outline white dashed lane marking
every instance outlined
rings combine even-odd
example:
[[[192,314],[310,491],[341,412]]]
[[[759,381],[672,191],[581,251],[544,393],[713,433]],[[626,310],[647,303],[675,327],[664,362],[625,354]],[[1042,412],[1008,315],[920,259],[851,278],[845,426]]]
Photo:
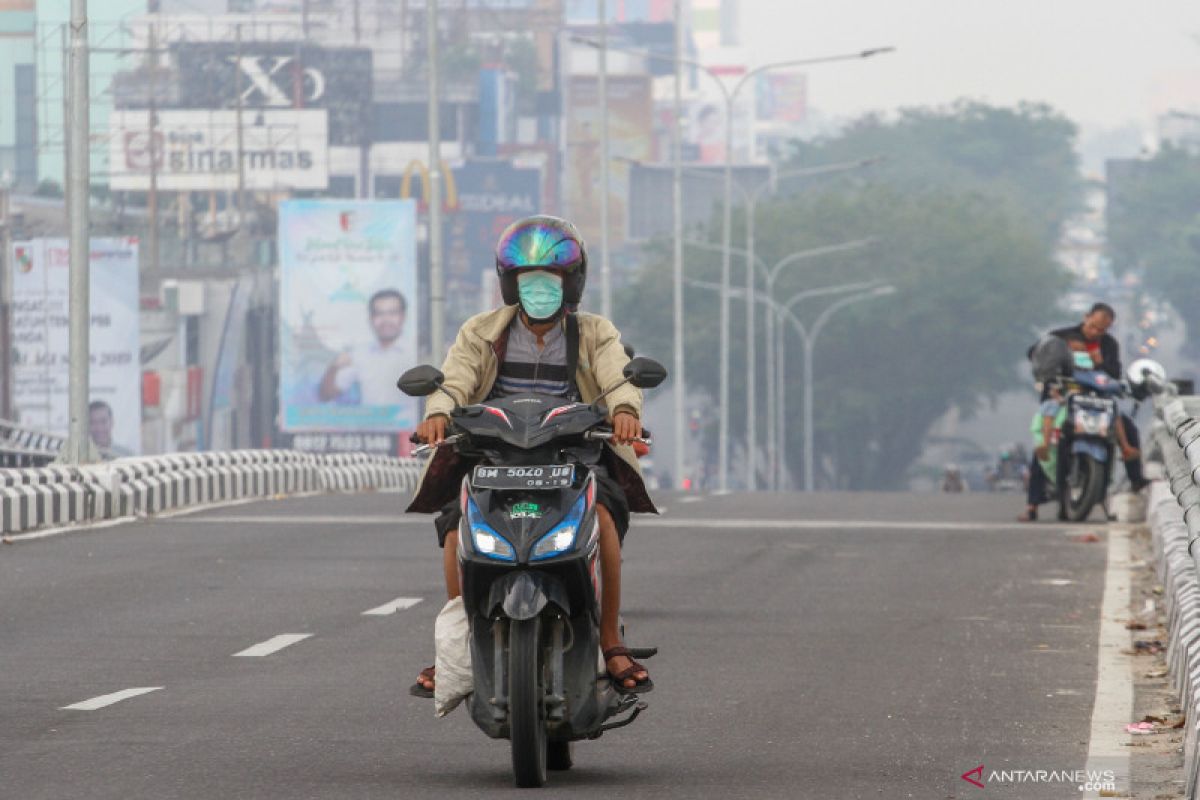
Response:
[[[401,610],[405,610],[411,608],[421,602],[423,598],[401,597],[375,608],[362,612],[363,615],[373,615],[382,616],[394,614]]]
[[[60,710],[71,710],[90,711],[99,709],[127,699],[160,690],[164,687],[136,687],[96,697],[70,705],[64,707]]]
[[[301,634],[281,634],[234,654],[235,657],[261,657],[269,655],[310,637],[314,634],[303,633]]]

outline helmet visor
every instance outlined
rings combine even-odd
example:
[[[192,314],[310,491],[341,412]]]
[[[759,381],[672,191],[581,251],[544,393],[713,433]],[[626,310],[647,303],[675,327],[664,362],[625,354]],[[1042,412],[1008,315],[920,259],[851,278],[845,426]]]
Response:
[[[583,259],[580,243],[556,225],[538,223],[519,227],[508,232],[497,245],[497,263],[501,270],[512,270],[538,267],[549,268],[559,267],[566,268],[579,264]]]

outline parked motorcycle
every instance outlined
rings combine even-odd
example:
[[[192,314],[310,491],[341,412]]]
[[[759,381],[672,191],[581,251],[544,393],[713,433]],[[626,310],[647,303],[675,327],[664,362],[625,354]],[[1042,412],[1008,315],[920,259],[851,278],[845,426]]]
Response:
[[[569,769],[573,762],[572,743],[630,724],[648,706],[636,694],[616,689],[607,673],[599,642],[600,591],[595,468],[612,433],[600,400],[624,383],[651,389],[666,379],[666,369],[648,358],[634,358],[625,366],[624,380],[588,404],[535,394],[520,394],[464,407],[456,406],[450,414],[449,434],[438,446],[453,447],[458,455],[477,464],[462,483],[458,555],[463,599],[470,626],[470,647],[474,689],[466,704],[473,720],[488,737],[510,739],[514,780],[519,787],[542,787],[550,770]],[[407,370],[397,384],[409,396],[425,396],[443,389],[443,373],[429,365]],[[634,658],[647,658],[658,652],[653,648],[630,648]]]

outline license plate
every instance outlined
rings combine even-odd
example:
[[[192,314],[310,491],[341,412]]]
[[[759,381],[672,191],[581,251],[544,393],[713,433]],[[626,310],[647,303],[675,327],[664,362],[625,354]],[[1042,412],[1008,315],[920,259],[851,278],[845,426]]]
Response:
[[[1074,416],[1074,425],[1076,434],[1082,434],[1107,437],[1112,418],[1111,412],[1082,409],[1077,409]]]
[[[475,466],[472,478],[472,485],[477,488],[492,489],[503,489],[548,490],[569,487],[574,483],[574,465],[548,465],[546,466]]]

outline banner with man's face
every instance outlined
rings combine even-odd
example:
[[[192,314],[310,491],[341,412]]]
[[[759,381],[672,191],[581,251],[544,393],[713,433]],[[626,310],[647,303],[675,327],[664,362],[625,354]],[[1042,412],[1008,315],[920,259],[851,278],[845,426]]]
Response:
[[[139,338],[138,243],[136,238],[96,238],[90,239],[89,413],[88,430],[102,456],[115,457],[139,454],[141,450],[141,408]],[[69,427],[69,246],[66,239],[48,238],[14,243],[11,258],[13,365],[13,399],[19,424],[64,435]]]
[[[416,427],[420,401],[403,395],[395,386],[400,374],[418,363],[417,336],[416,201],[291,200],[280,203],[279,214],[281,371],[280,376],[281,429],[288,432],[344,431],[400,431]]]

